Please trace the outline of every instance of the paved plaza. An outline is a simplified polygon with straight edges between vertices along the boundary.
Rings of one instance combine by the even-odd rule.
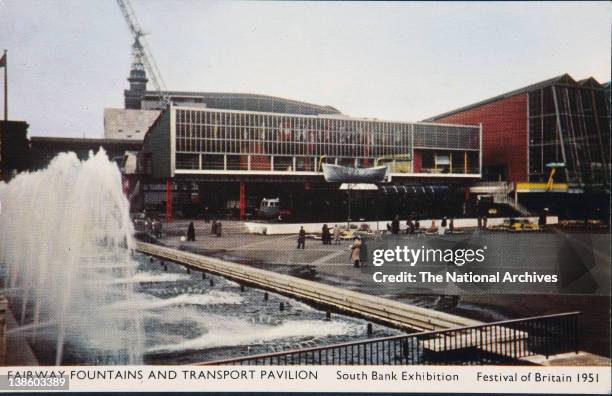
[[[366,241],[370,252],[378,247],[401,246],[451,249],[487,246],[487,260],[482,264],[466,264],[460,268],[442,263],[421,263],[411,268],[403,264],[387,263],[380,267],[370,265],[355,269],[350,262],[350,241],[344,241],[339,245],[325,245],[319,240],[307,239],[305,250],[297,249],[297,235],[255,235],[246,233],[240,222],[223,221],[224,235],[218,238],[210,234],[210,223],[196,220],[196,242],[181,241],[181,236],[186,234],[188,222],[178,221],[165,228],[165,236],[158,241],[167,246],[281,273],[287,274],[424,307],[461,315],[477,320],[492,321],[573,311],[580,311],[586,350],[596,353],[606,350],[610,336],[608,316],[609,312],[610,252],[609,235],[605,233],[569,233],[558,229],[545,232],[516,234],[468,229],[461,235],[430,236],[416,235],[387,236]],[[516,273],[533,272],[558,274],[558,283],[531,284],[497,283],[439,284],[375,283],[372,279],[373,272],[394,273],[405,271],[429,271],[433,273],[443,273],[450,270],[464,272],[506,272]]]

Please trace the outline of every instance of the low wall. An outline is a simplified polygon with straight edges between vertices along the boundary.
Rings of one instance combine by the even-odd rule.
[[[323,226],[326,223],[331,229],[336,225],[342,227],[346,227],[346,222],[320,223],[269,223],[247,222],[245,224],[249,233],[258,234],[274,235],[291,234],[297,234],[302,225],[307,233],[320,233]],[[351,225],[357,225],[358,228],[363,224],[367,224],[373,230],[386,230],[386,223],[390,224],[392,220],[388,220],[360,222],[351,222]],[[477,218],[462,218],[460,219],[454,219],[454,228],[476,228],[478,224]],[[487,226],[500,225],[509,217],[501,217],[497,218],[487,218]],[[421,229],[428,229],[431,225],[432,219],[419,220]],[[547,224],[558,224],[558,216],[547,216]],[[518,217],[515,219],[526,219],[532,222],[538,222],[538,217]],[[406,221],[401,219],[400,224],[400,229],[406,229]],[[440,226],[442,219],[435,220],[436,226]]]

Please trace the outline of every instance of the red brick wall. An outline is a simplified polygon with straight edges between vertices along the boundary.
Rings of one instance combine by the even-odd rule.
[[[516,95],[435,120],[435,122],[464,124],[482,124],[483,130],[483,167],[495,165],[505,165],[508,181],[527,181],[527,171],[528,167],[527,160],[527,92]]]

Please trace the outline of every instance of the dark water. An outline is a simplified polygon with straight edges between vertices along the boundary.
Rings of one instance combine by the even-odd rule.
[[[268,292],[266,301],[264,291],[251,288],[242,288],[239,284],[218,276],[207,274],[204,280],[201,272],[193,271],[189,272],[182,266],[139,255],[138,271],[133,279],[134,293],[132,300],[123,304],[113,303],[106,308],[116,312],[118,318],[135,312],[144,330],[141,335],[144,353],[143,364],[188,364],[247,355],[310,347],[401,334],[398,330],[375,324],[373,335],[367,336],[367,321],[333,313],[330,320],[326,320],[326,313],[296,300]],[[113,360],[116,354],[112,340],[102,344],[73,337],[66,341],[62,365],[93,364],[120,364],[125,362]],[[35,353],[41,364],[55,364],[57,325],[37,330],[36,342],[29,337]],[[128,337],[138,338],[137,334],[124,334]]]

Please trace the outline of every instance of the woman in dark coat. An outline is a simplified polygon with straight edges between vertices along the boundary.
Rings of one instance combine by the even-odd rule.
[[[187,241],[195,241],[195,230],[194,223],[192,222],[190,222],[187,232]]]

